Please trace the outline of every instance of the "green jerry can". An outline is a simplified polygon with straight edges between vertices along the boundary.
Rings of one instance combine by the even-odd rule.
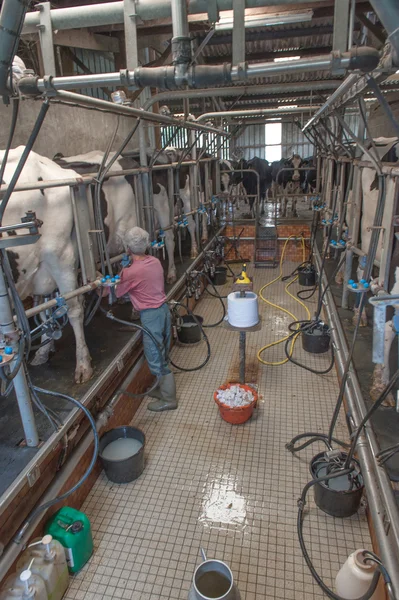
[[[93,542],[90,522],[87,516],[82,512],[70,507],[65,506],[52,516],[46,524],[45,529],[45,533],[51,535],[54,539],[59,541],[64,548],[69,571],[72,574],[79,572],[90,558],[93,552]]]

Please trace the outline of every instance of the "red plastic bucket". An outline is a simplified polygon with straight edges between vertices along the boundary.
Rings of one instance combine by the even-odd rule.
[[[235,383],[230,383],[220,386],[214,393],[214,399],[219,409],[222,419],[231,424],[240,424],[244,423],[250,419],[252,415],[258,399],[258,393],[251,387],[243,384]],[[217,397],[218,390],[226,390],[233,386],[237,386],[252,394],[254,399],[250,404],[240,407],[231,407],[223,403]]]

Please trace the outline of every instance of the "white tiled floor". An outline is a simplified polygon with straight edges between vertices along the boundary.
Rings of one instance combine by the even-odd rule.
[[[317,444],[293,458],[284,445],[295,435],[308,430],[326,432],[338,390],[338,383],[334,370],[327,376],[315,376],[291,364],[275,367],[259,365],[257,381],[262,398],[254,418],[243,426],[232,426],[221,420],[212,393],[238,366],[238,334],[219,327],[207,330],[212,348],[212,359],[200,372],[176,374],[180,404],[177,411],[158,415],[148,412],[144,401],[133,422],[146,433],[146,469],[135,483],[117,486],[100,475],[83,508],[91,520],[94,536],[95,554],[84,570],[72,579],[66,599],[187,599],[193,573],[200,560],[200,547],[204,548],[208,556],[224,560],[230,565],[244,600],[279,599],[311,600],[324,597],[310,575],[300,552],[296,532],[297,500],[304,485],[309,479],[308,460],[323,447]],[[359,547],[371,547],[364,510],[350,519],[340,520],[327,516],[316,508],[310,493],[305,524],[306,540],[315,564],[329,585],[349,553]],[[262,303],[263,331],[247,335],[248,360],[252,379],[257,370],[256,349],[286,332],[290,318]],[[174,348],[173,360],[183,366],[193,366],[203,360],[205,349],[203,343],[193,348]],[[290,308],[298,318],[305,318],[304,311],[283,293],[283,283],[278,283],[267,290],[267,297]],[[206,295],[196,309],[208,323],[217,320],[221,308],[218,300]],[[298,345],[296,357],[320,368],[328,363],[328,358],[305,355]],[[276,271],[265,269],[255,271],[255,289],[276,276]],[[273,361],[283,357],[282,347],[276,347],[266,356]],[[335,434],[344,438],[346,431],[343,419]],[[296,265],[287,263],[284,269],[289,274]]]

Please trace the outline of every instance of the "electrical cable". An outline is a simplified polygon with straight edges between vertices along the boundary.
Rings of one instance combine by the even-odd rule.
[[[263,295],[263,291],[276,282],[282,279],[283,275],[282,267],[284,260],[287,246],[290,240],[297,239],[296,235],[289,236],[285,242],[281,256],[280,261],[279,275],[274,279],[262,287],[259,292],[259,296],[261,300],[270,306],[279,310],[287,314],[295,320],[293,321],[298,321],[297,317],[287,309],[268,300]],[[287,358],[274,362],[264,360],[261,356],[264,351],[272,347],[285,342],[287,339],[291,338],[290,356],[292,355],[296,341],[301,332],[299,330],[295,336],[287,335],[264,346],[258,351],[257,356],[258,360],[263,364],[273,366],[279,366],[287,363],[289,359]],[[298,279],[298,275],[285,286],[285,292],[293,299],[305,309],[309,322],[311,319],[311,315],[309,310],[303,302],[295,296],[289,292],[288,288]],[[303,262],[305,262],[305,245],[303,236],[301,236]]]
[[[297,531],[301,549],[303,556],[312,575],[318,585],[328,597],[334,600],[346,600],[334,592],[325,584],[316,570],[310,557],[306,547],[303,534],[304,508],[306,504],[306,497],[309,490],[312,486],[328,481],[332,479],[346,475],[350,475],[353,471],[353,467],[351,468],[341,469],[324,477],[316,478],[306,484],[298,501]],[[376,590],[381,573],[386,583],[389,587],[391,584],[391,579],[386,569],[375,554],[365,550],[364,554],[370,555],[369,559],[374,561],[377,566],[377,568],[369,588],[365,594],[354,600],[369,600]]]
[[[29,525],[36,517],[39,513],[64,500],[80,488],[87,479],[95,466],[97,459],[99,447],[99,437],[94,419],[89,409],[76,399],[69,395],[44,389],[37,386],[33,386],[35,392],[49,396],[63,399],[73,404],[83,412],[89,421],[93,433],[94,443],[93,454],[90,463],[85,472],[78,482],[68,490],[62,494],[36,507],[28,517],[23,526],[14,538],[14,542],[18,544],[20,543]]]

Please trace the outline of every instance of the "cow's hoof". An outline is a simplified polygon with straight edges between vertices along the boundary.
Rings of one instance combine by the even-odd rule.
[[[166,280],[168,284],[172,284],[176,282],[177,280],[177,276],[176,272],[175,272],[168,274],[168,275]]]
[[[363,310],[361,317],[359,327],[367,327],[368,325],[368,321],[366,313]],[[356,326],[358,321],[358,317],[359,313],[357,312],[356,312],[353,317],[352,320],[353,325]]]
[[[370,399],[374,402],[379,398],[386,387],[386,385],[380,381],[375,381],[370,390]],[[387,396],[385,400],[383,401],[382,406],[387,407],[394,407],[396,406],[394,397],[391,391]]]
[[[294,211],[296,212],[293,212],[293,216],[294,218],[298,218],[299,216],[298,212]]]
[[[340,286],[343,285],[344,277],[342,272],[338,272],[336,276],[335,277],[335,283]]]
[[[40,352],[40,350],[37,351],[34,356],[30,363],[33,366],[39,366],[47,363],[49,359],[49,349],[46,349],[46,352]]]
[[[80,384],[82,384],[88,381],[92,378],[94,371],[92,367],[87,365],[78,365],[75,371],[75,383]]]
[[[193,249],[191,252],[190,258],[193,259],[197,258],[198,256],[198,251],[197,249]]]

